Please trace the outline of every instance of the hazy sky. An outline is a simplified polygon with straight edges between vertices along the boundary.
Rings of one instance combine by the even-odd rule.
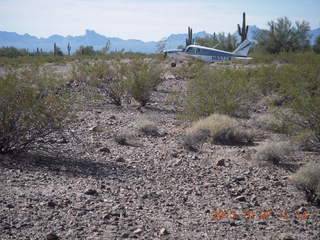
[[[21,34],[27,33],[40,37],[47,37],[53,34],[70,35],[83,35],[87,28],[109,37],[119,37],[125,39],[140,39],[146,41],[153,40],[157,41],[173,33],[183,33],[187,31],[187,27],[191,26],[195,32],[201,31],[214,32],[235,32],[237,24],[242,22],[242,11],[247,12],[247,24],[256,25],[261,28],[265,28],[268,21],[280,17],[287,16],[291,20],[305,20],[309,22],[312,29],[320,27],[320,0],[194,0],[120,0],[116,1],[110,0],[0,0],[0,31],[9,31]]]

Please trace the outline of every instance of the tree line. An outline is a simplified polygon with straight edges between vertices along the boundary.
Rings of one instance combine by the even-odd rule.
[[[253,37],[255,42],[253,51],[275,54],[282,52],[313,51],[320,54],[320,36],[317,37],[315,44],[311,45],[308,34],[310,30],[310,24],[305,21],[300,21],[293,22],[286,17],[282,17],[268,22],[268,29],[262,30],[255,32]],[[192,39],[192,29],[188,27],[188,37],[186,40],[186,45],[195,44],[227,51],[233,51],[239,44],[237,36],[223,33],[214,33],[210,36]],[[241,42],[246,39],[250,27],[246,25],[245,13],[243,13],[243,19],[242,28],[238,23],[238,33],[241,39]],[[184,48],[184,46],[180,46],[180,48]]]

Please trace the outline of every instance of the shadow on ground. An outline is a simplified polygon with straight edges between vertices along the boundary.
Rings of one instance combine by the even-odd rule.
[[[72,177],[82,177],[105,178],[107,177],[112,178],[117,178],[133,176],[141,176],[142,172],[134,167],[130,166],[125,163],[111,162],[97,162],[90,159],[81,158],[61,157],[56,157],[43,155],[32,153],[23,153],[15,156],[9,155],[0,155],[0,171],[3,171],[3,169],[18,169],[22,171],[35,172],[45,172],[60,175],[66,175]]]

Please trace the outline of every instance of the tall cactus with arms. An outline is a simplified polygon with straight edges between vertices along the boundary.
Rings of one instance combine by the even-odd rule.
[[[246,15],[244,11],[243,16],[242,29],[238,23],[238,32],[241,37],[241,42],[242,42],[247,39],[247,38],[249,27],[250,26],[246,25]]]
[[[193,44],[194,40],[193,42],[192,32],[192,28],[188,27],[188,38],[186,40],[186,47],[192,44]]]

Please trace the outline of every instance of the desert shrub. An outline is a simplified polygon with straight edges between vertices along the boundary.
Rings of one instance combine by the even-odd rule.
[[[196,77],[205,64],[205,63],[197,59],[195,59],[191,58],[193,59],[188,59],[188,61],[187,62],[183,64],[179,64],[173,71],[174,75],[175,73],[176,78],[188,79],[192,79]]]
[[[255,73],[255,78],[254,76],[256,86],[259,90],[264,96],[267,96],[279,91],[278,73],[278,69],[277,66],[272,64],[272,65],[265,66],[259,67]]]
[[[82,86],[82,88],[85,92],[88,97],[96,96],[100,96],[100,98],[106,97],[110,99],[113,104],[120,106],[126,93],[125,84],[125,77],[127,64],[115,59],[116,60],[102,61],[104,60],[96,61],[91,61],[85,60],[78,62],[73,65],[72,74],[72,79],[77,81],[78,85]]]
[[[99,88],[107,97],[109,97],[114,104],[119,106],[122,105],[122,100],[126,93],[125,86],[125,81],[126,66],[128,65],[120,61],[115,60],[110,62],[98,62],[93,64],[89,72],[90,76],[90,81],[89,83],[91,86]]]
[[[300,131],[297,135],[293,136],[292,137],[292,141],[294,141],[299,148],[300,149],[303,151],[320,151],[320,147],[319,140],[315,133],[313,131],[309,130],[304,130],[306,131]]]
[[[57,89],[61,82],[51,76],[41,73],[36,68],[18,73],[13,73],[0,77],[0,153],[6,153],[22,151],[30,148],[38,140],[52,133],[61,130],[72,119],[71,110],[70,97]]]
[[[276,117],[283,123],[282,128],[286,130],[290,135],[299,135],[305,132],[313,132],[312,141],[320,146],[320,108],[318,107],[320,104],[320,71],[319,67],[320,63],[320,56],[311,52],[306,52],[304,53],[282,53],[276,56],[284,64],[259,67],[252,78],[257,91],[265,95],[277,95],[281,101],[275,105],[281,106],[280,112],[278,108],[276,112]]]
[[[290,144],[289,142],[273,142],[269,141],[257,147],[257,151],[252,158],[260,163],[264,163],[262,162],[269,163],[278,164],[287,159],[287,157],[294,149]]]
[[[293,175],[291,179],[297,188],[305,193],[307,200],[318,205],[320,205],[320,165],[317,163],[309,163],[302,167]]]
[[[115,142],[116,142],[120,145],[131,145],[131,142],[134,137],[134,134],[131,132],[127,130],[121,130],[121,131],[115,134],[114,137]]]
[[[286,123],[281,119],[275,116],[277,115],[270,113],[265,113],[267,114],[262,114],[257,117],[256,119],[256,123],[257,127],[262,128],[260,129],[268,130],[279,133],[288,133],[288,127]]]
[[[247,117],[252,102],[255,98],[255,93],[252,89],[252,83],[250,80],[252,76],[252,70],[234,70],[226,68],[224,69],[210,69],[210,67],[203,67],[195,78],[189,82],[184,109],[184,113],[188,118],[195,119],[204,116],[208,116],[213,113],[225,114],[240,117]]]
[[[150,101],[151,93],[161,81],[161,69],[157,63],[140,58],[138,58],[130,61],[127,66],[126,81],[126,88],[129,94],[138,102],[143,106],[144,106]]]
[[[268,30],[261,30],[257,33],[255,37],[258,45],[262,48],[264,48],[267,52],[272,53],[287,52],[301,50],[310,49],[310,44],[308,38],[308,32],[310,29],[310,24],[304,21],[300,22],[295,22],[295,26],[287,17],[282,17],[284,18],[279,18],[275,21],[268,22],[269,28]]]
[[[194,152],[198,151],[198,146],[203,144],[209,137],[210,136],[210,132],[209,131],[204,129],[200,129],[200,130],[187,133],[184,137],[183,135],[183,146],[187,149]]]
[[[316,39],[316,41],[313,47],[314,52],[319,54],[320,52],[320,37],[319,35]]]
[[[242,128],[236,120],[225,115],[217,114],[213,114],[208,117],[200,120],[199,120],[193,124],[190,128],[186,129],[186,134],[184,144],[186,146],[191,146],[206,140],[210,140],[213,144],[224,144],[228,145],[241,144],[247,144],[253,142],[253,135],[248,131]]]
[[[94,50],[93,46],[80,46],[78,50],[76,51],[75,55],[79,56],[80,54],[80,56],[83,55],[93,56],[97,54],[98,53]]]
[[[282,71],[280,77],[280,94],[288,99],[285,103],[284,107],[291,109],[293,115],[298,116],[293,118],[291,117],[281,116],[287,123],[290,126],[294,129],[300,129],[300,131],[304,131],[309,130],[313,131],[320,146],[320,71],[319,65],[320,63],[320,58],[316,59],[305,60],[310,62],[303,64],[287,65],[282,67]]]
[[[138,121],[136,128],[137,126],[138,131],[139,131],[146,135],[155,136],[159,136],[159,132],[158,128],[154,122],[147,120],[143,120],[139,122]]]

